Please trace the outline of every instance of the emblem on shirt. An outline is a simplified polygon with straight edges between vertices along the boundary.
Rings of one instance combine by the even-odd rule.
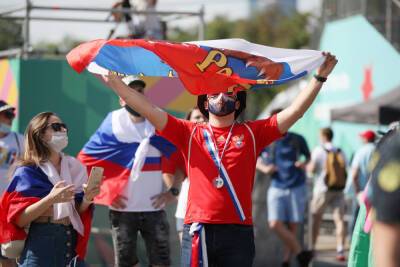
[[[218,137],[217,140],[218,143],[225,143],[226,140],[224,136],[222,135]]]
[[[244,136],[243,134],[239,136],[234,136],[233,135],[232,140],[234,143],[236,148],[240,148],[242,147],[244,143],[243,142]]]

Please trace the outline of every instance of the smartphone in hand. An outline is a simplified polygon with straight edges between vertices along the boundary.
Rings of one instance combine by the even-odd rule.
[[[103,167],[99,167],[95,166],[93,167],[92,168],[88,179],[87,186],[87,190],[90,190],[100,184],[103,178],[104,169]]]

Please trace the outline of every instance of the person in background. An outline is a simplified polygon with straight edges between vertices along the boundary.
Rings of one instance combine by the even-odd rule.
[[[12,247],[12,242],[26,239],[21,253],[18,258],[18,266],[25,267],[64,266],[84,266],[84,260],[86,252],[87,242],[89,238],[92,212],[91,206],[93,198],[100,192],[98,186],[88,190],[85,184],[88,178],[85,167],[76,159],[63,153],[63,149],[68,145],[68,128],[54,112],[44,112],[38,114],[29,122],[25,134],[25,142],[24,155],[16,164],[16,168],[12,175],[11,181],[1,200],[0,207],[0,241],[3,250]]]
[[[10,167],[23,153],[23,148],[24,144],[22,135],[11,130],[12,123],[15,117],[15,108],[9,105],[4,101],[0,99],[0,195],[4,192],[9,182],[9,171]],[[5,267],[11,267],[16,265],[15,260],[5,258],[0,252],[0,266]]]
[[[337,251],[336,259],[339,261],[345,261],[344,249],[346,232],[344,218],[344,212],[345,206],[343,190],[346,184],[346,176],[345,172],[346,168],[346,161],[343,152],[332,144],[333,136],[333,132],[331,128],[322,128],[320,131],[320,139],[321,145],[316,147],[313,151],[311,156],[311,160],[308,166],[308,171],[314,174],[315,178],[313,192],[313,196],[311,202],[312,224],[312,248],[315,249],[315,245],[318,237],[323,214],[327,206],[331,206],[333,209],[333,216],[336,229]],[[335,173],[331,169],[337,169],[330,165],[335,158],[339,161],[337,163],[341,173]],[[334,173],[337,184],[329,185],[329,179],[328,172]]]
[[[166,213],[164,209],[166,198],[170,193],[159,195],[163,193],[163,183],[162,170],[165,160],[165,156],[169,156],[176,150],[173,145],[161,137],[155,134],[154,126],[139,113],[120,99],[121,108],[110,112],[97,130],[84,146],[78,157],[87,167],[90,172],[91,166],[99,166],[104,167],[104,175],[99,196],[95,199],[95,203],[108,206],[114,248],[115,266],[122,267],[139,266],[139,258],[137,252],[138,234],[140,233],[145,243],[149,264],[154,267],[159,266],[170,266],[169,226]],[[130,90],[144,95],[145,82],[133,76],[126,76],[123,81]],[[169,192],[174,193],[173,180],[165,183]]]
[[[302,247],[297,237],[297,231],[299,224],[303,223],[306,204],[307,200],[307,196],[305,167],[310,158],[310,152],[304,138],[300,135],[288,131],[285,136],[265,148],[257,162],[257,169],[265,174],[270,175],[272,181],[267,193],[268,220],[269,226],[279,237],[283,241],[285,248],[284,256],[282,266],[286,267],[290,265],[290,261],[291,255],[297,255],[303,251]],[[276,109],[271,112],[271,116],[278,113],[283,109]]]
[[[350,177],[354,193],[356,199],[353,203],[353,216],[350,230],[352,234],[357,216],[359,210],[361,198],[360,194],[364,189],[369,179],[370,172],[368,168],[371,157],[375,149],[375,144],[374,144],[376,137],[375,132],[368,130],[359,134],[363,144],[356,152],[352,161]]]

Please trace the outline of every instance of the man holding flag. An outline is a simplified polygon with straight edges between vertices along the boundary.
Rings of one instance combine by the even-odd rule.
[[[124,84],[119,76],[110,72],[104,79],[107,85],[113,89],[129,106],[141,114],[153,124],[157,131],[183,151],[188,170],[190,185],[182,248],[182,266],[252,266],[255,250],[254,245],[251,208],[251,194],[257,157],[263,148],[286,133],[291,126],[303,115],[310,106],[321,89],[322,85],[337,63],[335,56],[324,52],[325,60],[319,68],[307,87],[300,93],[290,106],[279,113],[267,119],[240,123],[236,122],[237,116],[245,109],[246,101],[246,91],[219,93],[198,96],[198,105],[201,110],[209,119],[209,124],[200,125],[177,119],[151,104],[144,95],[132,90]],[[303,250],[296,257],[301,266],[307,266],[311,258],[311,254]]]
[[[163,188],[162,173],[162,156],[169,156],[176,149],[173,145],[159,136],[155,135],[155,130],[153,125],[135,110],[126,105],[125,101],[120,98],[120,103],[123,108],[111,112],[83,148],[78,157],[87,167],[89,172],[93,166],[100,166],[104,168],[104,179],[101,185],[101,193],[95,198],[94,203],[109,206],[115,257],[115,266],[138,266],[139,261],[136,253],[137,233],[140,232],[145,242],[149,263],[153,266],[170,266],[169,249],[169,227],[163,205],[154,205],[154,198],[162,192]],[[132,76],[126,76],[123,83],[131,91],[142,95],[146,84],[141,80],[136,79]],[[178,189],[170,188],[171,194]]]

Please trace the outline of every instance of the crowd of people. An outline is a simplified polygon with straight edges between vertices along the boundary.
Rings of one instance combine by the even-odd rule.
[[[354,155],[346,188],[347,161],[342,150],[333,145],[333,131],[329,127],[320,130],[321,144],[310,153],[305,138],[288,130],[300,119],[313,102],[337,62],[336,57],[326,52],[326,58],[308,85],[287,108],[274,111],[269,118],[253,121],[239,122],[238,118],[246,106],[246,91],[230,92],[198,96],[197,106],[190,111],[185,120],[176,118],[151,104],[143,94],[146,84],[130,76],[124,78],[112,73],[103,77],[104,83],[120,97],[120,109],[110,112],[82,149],[76,158],[62,152],[68,144],[68,127],[55,112],[42,112],[31,119],[23,137],[9,130],[16,110],[3,101],[0,102],[1,189],[0,222],[1,266],[84,266],[88,239],[90,235],[94,204],[109,206],[109,217],[114,247],[115,266],[140,266],[136,247],[139,233],[144,239],[148,261],[151,266],[170,266],[169,227],[164,206],[178,198],[176,214],[176,226],[181,243],[181,266],[222,266],[237,267],[252,266],[256,251],[254,240],[251,197],[256,169],[270,177],[271,185],[267,192],[268,225],[281,239],[286,249],[281,266],[289,266],[294,259],[300,267],[308,266],[315,253],[315,246],[323,214],[327,206],[332,206],[337,238],[337,259],[343,261],[346,232],[344,220],[344,191],[350,186],[354,192],[354,214],[360,218],[359,206],[364,205],[364,191],[375,186],[383,190],[374,191],[386,197],[371,197],[378,214],[377,232],[382,232],[382,237],[398,230],[398,217],[388,214],[384,207],[399,198],[388,193],[398,192],[400,183],[380,182],[386,170],[387,160],[398,159],[399,150],[391,152],[390,156],[381,155],[374,170],[367,166],[373,157],[375,135],[371,130],[360,134],[366,144]],[[314,176],[314,185],[310,207],[312,218],[312,245],[306,249],[297,238],[297,229],[303,224],[307,201],[307,177]],[[93,167],[102,167],[105,175],[100,186],[88,187],[88,175]],[[397,164],[389,175],[399,182]],[[367,185],[371,173],[377,172],[378,180]],[[393,247],[391,257],[399,257]],[[397,133],[394,145],[399,145]],[[393,246],[397,244],[392,236]]]

